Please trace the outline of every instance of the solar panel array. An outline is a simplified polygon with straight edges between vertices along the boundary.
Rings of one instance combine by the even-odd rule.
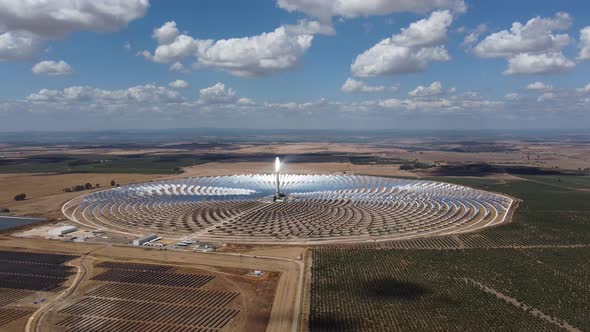
[[[365,241],[449,234],[470,231],[504,222],[513,200],[505,196],[447,183],[355,175],[307,175],[285,174],[280,175],[281,191],[289,196],[289,202],[275,203],[270,200],[275,190],[275,178],[273,174],[244,175],[187,178],[128,185],[94,193],[68,203],[63,210],[69,218],[97,228],[112,229],[129,233],[151,232],[166,235],[192,235],[204,238],[232,241],[280,241],[284,242],[313,241]]]

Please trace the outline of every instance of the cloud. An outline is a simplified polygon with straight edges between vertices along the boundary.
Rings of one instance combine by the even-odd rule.
[[[26,60],[34,57],[43,47],[43,40],[34,34],[24,31],[8,31],[0,34],[0,61]]]
[[[205,88],[201,89],[200,92],[199,101],[204,104],[225,104],[234,102],[239,99],[237,99],[236,93],[233,89],[229,88],[226,89],[225,85],[222,83],[216,83],[215,85]]]
[[[514,124],[514,128],[583,127],[590,119],[590,115],[587,111],[590,104],[590,86],[580,89],[557,89],[543,96],[527,93],[520,95],[513,93],[499,100],[489,99],[473,92],[423,97],[372,99],[348,102],[323,99],[299,102],[289,101],[258,101],[242,96],[221,82],[201,90],[197,97],[183,97],[177,90],[153,84],[139,85],[124,89],[107,90],[89,86],[72,86],[60,90],[42,89],[22,100],[0,100],[0,130],[80,129],[121,128],[169,128],[186,127],[187,123],[193,123],[195,127],[290,128],[312,127],[316,129],[331,128],[427,128],[431,129],[484,128],[505,128]]]
[[[476,44],[479,39],[480,35],[484,33],[488,30],[488,28],[486,24],[480,24],[468,34],[465,36],[463,41],[461,45],[463,48],[470,49]]]
[[[167,22],[161,27],[154,30],[153,37],[158,42],[158,46],[154,52],[143,51],[139,54],[152,61],[159,63],[174,63],[173,66],[179,67],[182,61],[187,58],[194,58],[196,62],[194,68],[211,68],[226,71],[236,76],[249,77],[264,76],[294,68],[305,53],[311,46],[315,34],[330,34],[334,32],[332,28],[314,21],[301,20],[297,25],[283,25],[273,31],[249,37],[214,40],[195,39],[188,35],[182,34],[178,35],[175,22]]]
[[[169,44],[173,42],[179,34],[179,30],[178,30],[174,21],[169,21],[171,22],[167,22],[159,28],[154,29],[152,36],[159,44]]]
[[[579,54],[577,58],[579,60],[590,60],[590,26],[589,26],[580,30],[580,43],[579,41],[580,50]]]
[[[400,87],[396,86],[387,87],[383,85],[371,86],[362,81],[353,79],[349,77],[342,86],[341,91],[348,93],[379,93],[387,91],[387,90],[392,91],[397,91]]]
[[[578,88],[577,91],[579,92],[586,93],[590,93],[590,84],[586,85],[586,86],[582,88]]]
[[[506,75],[525,74],[543,74],[567,71],[574,68],[577,65],[572,61],[568,59],[560,52],[555,52],[551,53],[531,54],[523,53],[515,56],[509,59],[508,69],[502,73]]]
[[[364,17],[374,15],[387,15],[392,13],[401,12],[426,13],[436,10],[447,9],[457,12],[466,12],[466,6],[463,0],[335,0],[277,0],[277,6],[290,12],[299,11],[311,16],[316,17],[325,22],[329,21],[333,17],[343,17],[347,18]]]
[[[532,91],[549,91],[553,89],[553,86],[550,85],[546,85],[545,83],[537,81],[538,82],[531,83],[528,85],[527,85],[526,89]]]
[[[126,26],[129,22],[145,15],[149,5],[149,0],[109,0],[103,1],[81,0],[24,1],[0,0],[0,60],[28,60],[41,49],[45,40],[60,38],[71,32],[78,31],[111,32],[116,31]]]
[[[400,33],[384,40],[357,56],[351,66],[351,71],[354,76],[363,77],[409,73],[425,71],[429,63],[433,61],[449,61],[450,57],[444,45],[448,29],[454,19],[449,11],[438,11],[432,13],[428,18],[417,21],[402,29]]]
[[[565,34],[555,34],[552,32],[566,30],[572,25],[572,20],[568,13],[557,13],[554,18],[546,18],[536,17],[529,20],[524,26],[519,22],[514,22],[510,30],[504,30],[491,34],[478,44],[473,50],[477,56],[488,58],[499,57],[510,57],[522,53],[535,53],[561,50],[571,42],[569,35]]]
[[[82,102],[89,103],[108,104],[117,103],[121,104],[136,103],[178,103],[184,100],[177,91],[168,89],[154,84],[147,84],[132,87],[121,90],[105,90],[87,86],[76,86],[68,87],[62,90],[41,89],[39,92],[31,94],[26,98],[28,102],[41,103],[78,103]]]
[[[546,18],[536,17],[531,19],[525,24],[514,22],[510,30],[503,30],[489,35],[475,46],[472,50],[475,55],[484,58],[507,58],[509,67],[503,72],[507,75],[518,74],[540,74],[564,71],[575,67],[575,63],[565,57],[561,51],[573,41],[567,33],[556,33],[556,31],[563,31],[569,29],[572,24],[572,19],[568,13],[559,12],[552,18]]]
[[[508,93],[510,94],[506,94],[504,98],[507,100],[512,101],[518,100],[520,97],[521,96],[517,93]]]
[[[545,93],[544,93],[540,96],[539,96],[537,100],[538,102],[542,102],[554,99],[555,98],[555,94],[551,92],[547,92]]]
[[[418,97],[433,96],[443,94],[444,91],[442,83],[438,81],[434,81],[430,86],[423,86],[421,85],[414,89],[407,94],[413,97]]]
[[[171,72],[172,71],[181,73],[185,73],[189,72],[188,68],[187,68],[180,62],[174,62],[176,63],[171,64],[169,68]]]
[[[32,72],[37,75],[42,75],[42,74],[54,76],[58,76],[71,74],[73,72],[72,68],[69,64],[62,60],[60,61],[42,61],[36,64],[32,68]]]
[[[502,102],[487,100],[482,98],[478,95],[473,93],[467,93],[462,95],[445,98],[428,98],[400,99],[394,98],[377,101],[375,104],[386,109],[416,112],[427,112],[431,113],[436,112],[443,114],[455,113],[468,115],[466,112],[474,112],[493,109],[501,106]]]
[[[174,81],[169,83],[169,86],[174,88],[183,89],[187,88],[190,86],[189,83],[183,80],[176,80]]]
[[[247,98],[243,97],[245,98],[240,98],[237,100],[237,104],[239,105],[243,105],[250,106],[256,105],[256,102],[253,100],[249,98]]]

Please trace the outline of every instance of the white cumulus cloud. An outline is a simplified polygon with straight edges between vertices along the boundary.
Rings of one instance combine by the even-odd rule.
[[[8,31],[4,33],[0,32],[0,61],[21,60],[25,60],[31,58],[43,48],[43,40],[39,37],[31,33],[24,31]]]
[[[570,28],[572,24],[572,17],[566,13],[560,12],[550,18],[534,17],[525,24],[514,22],[510,30],[503,30],[489,35],[473,48],[473,54],[483,58],[506,58],[508,62],[508,69],[503,72],[507,75],[520,74],[541,74],[568,70],[575,67],[575,63],[565,57],[561,51],[573,41],[567,33],[557,33],[560,31],[564,31]]]
[[[473,50],[475,54],[481,57],[508,57],[523,53],[535,53],[561,50],[571,42],[571,40],[568,34],[555,34],[554,31],[561,31],[566,30],[572,25],[572,20],[568,13],[558,13],[552,18],[546,18],[536,17],[530,20],[525,24],[518,22],[514,22],[510,30],[503,30],[492,34],[488,36],[477,45]]]
[[[249,77],[269,75],[275,72],[292,69],[311,46],[315,33],[329,34],[333,33],[332,28],[314,21],[303,20],[296,25],[283,25],[273,31],[249,37],[214,40],[208,39],[195,39],[185,34],[178,35],[175,22],[167,22],[161,27],[154,30],[153,37],[158,42],[158,46],[154,52],[143,51],[139,54],[150,60],[160,63],[173,63],[171,70],[177,70],[182,66],[182,61],[187,58],[193,58],[196,62],[194,67],[198,68],[205,67],[223,70],[237,76]]]
[[[429,63],[433,61],[449,61],[450,57],[444,45],[447,38],[447,31],[453,20],[452,14],[448,11],[438,11],[432,13],[428,18],[417,21],[402,29],[400,33],[384,40],[357,56],[351,66],[351,71],[354,76],[361,77],[419,72],[426,70]]]
[[[199,101],[204,104],[217,104],[232,103],[238,100],[236,94],[235,90],[230,88],[226,88],[225,84],[221,83],[216,83],[215,85],[205,88],[201,89],[200,92]]]
[[[461,46],[467,49],[471,49],[478,41],[480,36],[485,32],[489,29],[488,28],[486,24],[480,24],[474,29],[465,36],[463,41],[461,44]]]
[[[427,86],[423,86],[421,85],[414,89],[407,94],[413,97],[421,97],[438,95],[443,94],[444,91],[442,83],[438,81],[436,81]]]
[[[526,89],[532,91],[548,91],[553,89],[553,87],[552,85],[548,85],[542,82],[536,81],[538,82],[531,83],[527,85]]]
[[[189,72],[185,65],[180,62],[176,62],[172,64],[171,64],[169,68],[172,71],[181,73],[185,73]]]
[[[521,96],[517,93],[507,93],[504,98],[507,100],[511,101],[515,101],[519,99],[520,97]]]
[[[62,60],[58,61],[42,61],[36,64],[32,68],[32,72],[37,75],[43,75],[41,74],[56,76],[67,75],[73,72],[72,68],[69,64]]]
[[[171,22],[167,22],[159,28],[154,29],[152,36],[160,44],[169,44],[173,42],[179,34],[179,30],[178,30],[174,21],[169,21]]]
[[[169,86],[174,88],[183,89],[187,88],[189,87],[189,83],[183,80],[176,80],[174,81],[169,83]]]
[[[426,13],[436,10],[447,9],[457,12],[463,12],[467,9],[464,0],[278,0],[277,5],[281,8],[285,9],[291,12],[296,11],[302,12],[308,15],[316,17],[324,21],[328,21],[334,16],[349,18],[374,15],[386,15],[397,12],[403,12]]]
[[[365,82],[351,78],[348,78],[345,82],[341,87],[341,91],[348,93],[378,93],[388,91],[386,90],[392,91],[396,91],[400,88],[397,86],[392,86],[388,87],[383,85],[377,85],[375,86],[366,84]]]
[[[314,124],[319,129],[326,127],[335,128],[358,128],[359,124],[365,122],[373,124],[378,128],[394,123],[399,128],[418,126],[424,123],[425,115],[431,120],[432,128],[440,129],[443,123],[448,122],[451,128],[475,128],[482,123],[496,123],[502,128],[506,121],[517,121],[517,128],[534,128],[545,127],[549,124],[564,127],[588,123],[588,106],[590,102],[590,85],[580,89],[557,89],[537,95],[529,93],[517,94],[512,92],[499,100],[488,99],[475,92],[468,92],[450,95],[441,94],[422,97],[375,99],[348,102],[323,99],[307,101],[258,101],[240,96],[221,82],[201,90],[198,96],[184,98],[177,90],[153,84],[140,85],[122,89],[109,90],[88,86],[71,86],[61,90],[42,89],[21,100],[0,100],[0,126],[4,131],[16,128],[41,129],[50,125],[56,128],[65,129],[73,127],[94,128],[101,126],[128,128],[178,127],[190,123],[196,123],[203,126],[224,127],[228,125],[228,118],[233,119],[232,125],[241,128],[248,126],[263,128],[286,123],[294,128]],[[44,121],[31,121],[40,118]],[[114,116],[118,121],[112,122]]]
[[[178,103],[184,100],[177,91],[153,84],[146,84],[119,90],[106,90],[88,86],[74,86],[59,90],[42,89],[36,93],[30,94],[27,98],[28,101],[38,103],[60,103],[89,102],[103,104],[156,103]]]
[[[49,1],[15,0],[0,0],[0,60],[25,60],[30,58],[40,50],[45,40],[59,38],[73,31],[84,31],[107,32],[117,31],[133,20],[143,16],[149,7],[149,0],[105,0],[101,1],[85,0],[53,0]]]
[[[590,60],[590,26],[583,28],[580,32],[580,40],[579,44],[580,46],[580,50],[579,54],[577,58],[579,60]]]
[[[530,54],[526,53],[522,53],[513,57],[508,60],[508,69],[503,72],[505,75],[526,74],[542,74],[566,71],[574,68],[576,64],[567,58],[560,52],[551,52],[553,53]]]
[[[540,96],[537,99],[538,102],[541,102],[551,100],[555,98],[555,97],[554,93],[550,92],[545,92],[547,93],[544,93]]]

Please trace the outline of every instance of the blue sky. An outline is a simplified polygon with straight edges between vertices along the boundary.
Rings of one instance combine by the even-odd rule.
[[[580,32],[590,25],[590,2],[582,0],[524,0],[520,1],[446,0],[422,0],[420,5],[408,0],[351,0],[329,1],[283,0],[247,1],[211,0],[189,1],[107,0],[100,9],[90,1],[56,0],[47,8],[24,4],[17,0],[0,0],[0,131],[35,129],[59,130],[70,129],[200,127],[369,128],[511,128],[590,127],[590,27],[586,41]],[[156,38],[154,30],[174,21],[162,31],[162,39]],[[514,22],[522,23],[522,32],[510,30]],[[175,62],[182,63],[183,70],[171,69]],[[400,58],[385,60],[392,54],[405,54]]]

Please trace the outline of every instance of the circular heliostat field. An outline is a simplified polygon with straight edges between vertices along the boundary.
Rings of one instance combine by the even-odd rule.
[[[64,214],[70,219],[88,226],[131,234],[155,233],[163,236],[184,237],[230,242],[301,243],[357,242],[400,239],[467,232],[504,222],[513,200],[502,195],[446,183],[355,175],[308,175],[280,174],[280,191],[288,196],[285,202],[272,202],[276,184],[274,174],[257,174],[212,177],[199,177],[134,184],[96,192],[70,201],[63,208]]]

